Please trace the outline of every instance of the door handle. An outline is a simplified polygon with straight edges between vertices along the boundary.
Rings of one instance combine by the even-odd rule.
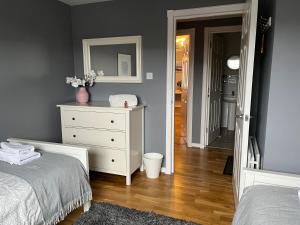
[[[240,114],[241,115],[236,115],[236,119],[241,119],[247,121],[245,122],[249,121],[249,116],[248,115]]]
[[[243,119],[244,118],[244,114],[239,114],[241,115],[236,115],[236,118],[239,119]]]

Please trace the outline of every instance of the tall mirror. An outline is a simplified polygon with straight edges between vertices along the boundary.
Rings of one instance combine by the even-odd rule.
[[[142,39],[141,36],[128,36],[126,37],[98,38],[96,39],[84,39],[83,42],[84,64],[84,70],[85,74],[91,73],[95,73],[100,76],[98,76],[96,82],[103,82],[126,83],[142,83],[141,64],[141,43]]]

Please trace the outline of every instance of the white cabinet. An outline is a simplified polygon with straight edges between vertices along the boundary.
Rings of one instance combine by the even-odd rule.
[[[144,106],[139,106],[132,108],[115,108],[109,107],[109,104],[105,102],[95,102],[85,105],[80,105],[76,103],[71,103],[59,105],[61,112],[62,135],[63,143],[68,144],[89,146],[89,166],[91,170],[125,176],[127,185],[131,185],[131,174],[142,166],[142,160],[144,149]]]

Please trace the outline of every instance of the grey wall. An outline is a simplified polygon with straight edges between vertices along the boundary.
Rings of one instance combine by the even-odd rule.
[[[202,93],[203,69],[203,62],[204,40],[204,28],[207,27],[226,26],[237,25],[241,25],[241,18],[227,18],[229,19],[224,19],[206,20],[190,22],[184,22],[178,23],[177,29],[185,29],[194,28],[196,29],[195,36],[195,41],[194,76],[193,100],[193,115],[192,136],[192,143],[200,143],[200,137],[201,115]]]
[[[237,75],[239,74],[239,70],[234,70],[230,69],[227,65],[227,59],[232,56],[239,56],[240,54],[241,37],[241,33],[239,32],[235,32],[237,33],[229,33],[221,34],[220,36],[223,38],[224,42],[224,50],[223,61],[224,75]]]
[[[275,1],[276,5],[275,10],[274,39],[272,57],[272,63],[268,69],[271,68],[271,74],[269,80],[269,94],[267,110],[264,152],[264,161],[263,163],[264,169],[268,169],[286,172],[291,172],[300,173],[300,165],[299,161],[300,157],[300,130],[299,132],[300,122],[299,116],[300,112],[300,104],[299,102],[300,90],[299,86],[300,82],[299,68],[300,50],[299,39],[300,41],[300,23],[299,25],[300,16],[299,11],[300,5],[300,1],[285,0],[287,1]]]
[[[107,100],[110,94],[123,93],[129,93],[138,95],[142,102],[147,105],[145,113],[145,152],[151,151],[165,153],[165,125],[166,91],[166,70],[167,48],[167,9],[174,9],[192,8],[212,5],[236,3],[244,1],[234,0],[171,0],[164,1],[156,0],[149,1],[143,0],[117,0],[110,2],[106,2],[72,7],[74,53],[75,71],[78,75],[83,73],[82,52],[81,39],[89,38],[134,35],[143,35],[143,72],[154,72],[154,80],[146,80],[141,84],[98,84],[90,90],[93,100]]]
[[[271,16],[273,25],[272,28],[265,35],[264,53],[262,55],[260,52],[261,43],[262,35],[258,30],[257,35],[257,39],[256,58],[254,78],[253,89],[253,94],[258,93],[258,95],[252,96],[252,114],[255,114],[254,109],[257,105],[256,116],[256,132],[255,130],[257,141],[261,152],[262,158],[262,162],[264,158],[265,146],[266,131],[268,111],[269,91],[272,65],[273,47],[274,38],[275,22],[275,0],[267,0],[265,1],[260,1],[259,10],[259,16],[267,17]]]
[[[0,98],[1,105],[0,115],[0,139],[3,140],[8,137],[18,137],[54,141],[60,141],[60,119],[58,110],[55,105],[69,99],[73,96],[73,90],[64,84],[66,75],[73,74],[73,68],[70,8],[64,4],[51,0],[28,0],[24,1],[14,0],[2,0],[0,4]]]

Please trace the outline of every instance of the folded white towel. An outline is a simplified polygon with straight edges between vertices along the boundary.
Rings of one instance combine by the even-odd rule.
[[[1,148],[0,149],[0,154],[3,155],[10,157],[12,157],[18,160],[19,161],[21,161],[29,158],[35,155],[37,155],[35,154],[39,152],[29,151],[30,150],[24,151],[19,153],[9,152]]]
[[[109,100],[111,107],[124,107],[125,101],[127,101],[127,103],[128,107],[132,107],[137,106],[138,102],[137,97],[134,95],[125,94],[122,94],[118,95],[111,95],[109,96]]]
[[[33,152],[35,150],[34,146],[30,145],[25,145],[20,143],[10,142],[11,143],[5,142],[1,142],[1,144],[0,144],[2,149],[7,152],[16,153],[16,154],[24,152],[31,151]]]
[[[3,149],[0,149],[0,160],[3,161],[7,162],[11,164],[22,165],[32,161],[40,157],[42,155],[38,152],[29,151],[21,153],[18,154],[5,152]]]

